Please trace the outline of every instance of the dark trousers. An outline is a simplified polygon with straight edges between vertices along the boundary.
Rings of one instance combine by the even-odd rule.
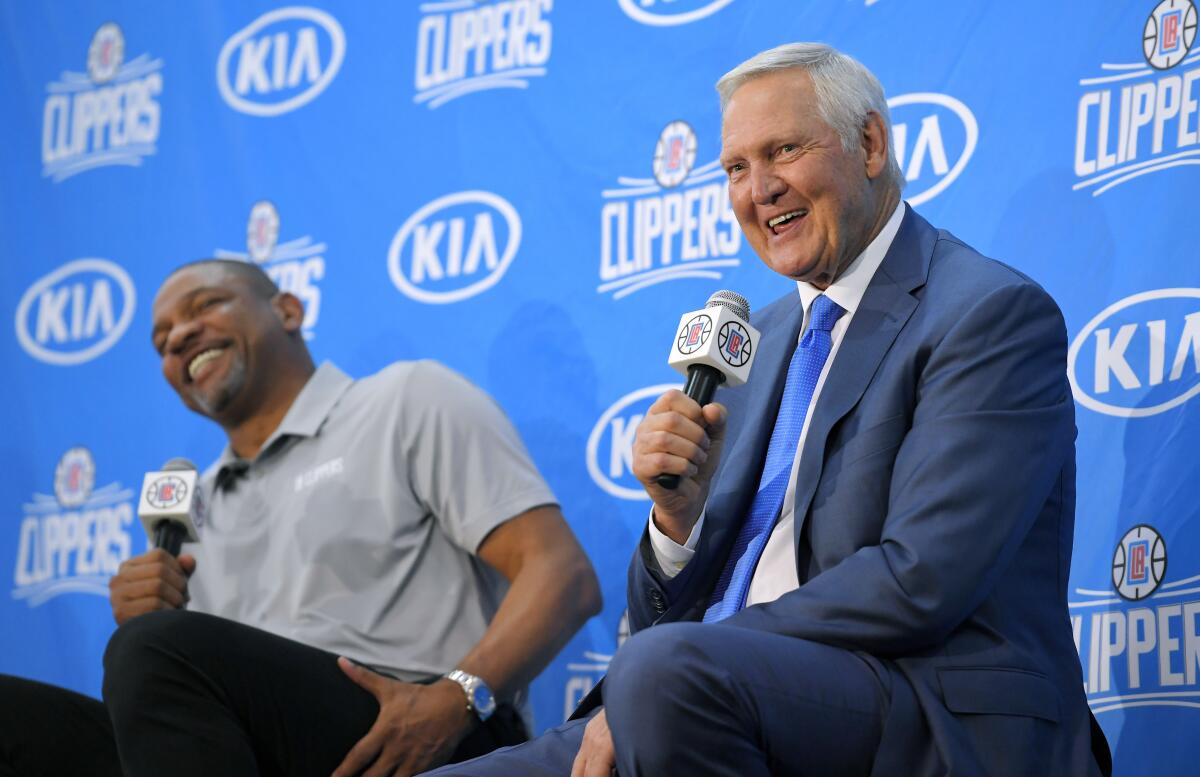
[[[7,675],[0,675],[0,777],[122,777],[108,712],[96,699],[53,686]]]
[[[890,692],[868,664],[852,652],[803,640],[718,624],[678,623],[652,627],[633,636],[618,652],[604,681],[603,696],[621,777],[661,777],[665,775],[701,775],[717,777],[767,777],[771,775],[868,775],[879,743]],[[439,777],[568,777],[587,721],[572,721],[526,744],[432,772]]]
[[[15,745],[12,774],[22,777],[110,777],[172,777],[328,776],[375,721],[379,708],[373,696],[349,680],[336,665],[336,655],[224,619],[185,611],[164,611],[136,617],[115,632],[105,656],[104,703],[49,686],[16,681],[46,717],[40,725],[31,720],[21,733],[26,743]],[[512,707],[504,706],[460,743],[452,760],[471,758],[527,738],[522,721]],[[27,717],[11,707],[6,682],[0,704],[5,725],[0,732],[0,755],[14,748],[7,721]],[[0,777],[9,775],[0,760]],[[78,760],[64,760],[66,751]]]

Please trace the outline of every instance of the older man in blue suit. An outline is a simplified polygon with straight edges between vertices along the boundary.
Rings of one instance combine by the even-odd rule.
[[[1086,704],[1065,602],[1074,524],[1074,412],[1065,370],[1066,332],[1058,306],[1022,273],[984,257],[945,231],[936,230],[901,201],[901,174],[890,148],[886,100],[876,79],[858,62],[824,45],[793,43],[758,55],[721,78],[723,161],[740,226],[763,262],[799,287],[754,319],[763,336],[752,381],[702,408],[677,390],[658,398],[637,432],[633,467],[655,505],[628,579],[632,638],[619,650],[600,692],[585,702],[575,720],[535,742],[438,773],[606,776],[615,764],[622,775],[1096,775],[1108,770],[1108,750]],[[683,476],[676,490],[657,485],[660,472]]]

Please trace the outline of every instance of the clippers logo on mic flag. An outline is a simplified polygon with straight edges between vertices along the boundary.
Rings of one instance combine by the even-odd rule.
[[[712,321],[709,316],[701,314],[694,317],[686,323],[680,332],[677,345],[678,351],[685,354],[690,354],[694,352],[705,344],[712,329]]]
[[[149,504],[158,509],[166,509],[180,504],[187,496],[189,492],[188,485],[177,476],[167,475],[157,479],[149,485],[146,494],[146,500]]]
[[[740,367],[746,364],[752,356],[751,340],[746,328],[736,321],[729,321],[722,326],[718,339],[721,357],[732,367]]]
[[[667,363],[686,376],[689,365],[706,364],[724,374],[726,384],[733,386],[744,384],[748,378],[753,361],[755,345],[760,333],[725,306],[715,305],[700,310],[684,313]],[[710,337],[713,330],[719,332],[716,338]]]
[[[198,530],[203,524],[203,507],[198,488],[199,473],[194,469],[169,469],[165,471],[150,472],[145,476],[138,511],[138,515],[147,535],[153,538],[156,525],[165,519],[183,525],[187,533],[186,541],[195,542],[199,540]]]

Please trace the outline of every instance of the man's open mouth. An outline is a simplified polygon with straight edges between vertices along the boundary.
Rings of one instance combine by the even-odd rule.
[[[808,211],[803,209],[788,212],[775,217],[771,219],[767,222],[768,227],[778,235],[778,228],[806,215]]]

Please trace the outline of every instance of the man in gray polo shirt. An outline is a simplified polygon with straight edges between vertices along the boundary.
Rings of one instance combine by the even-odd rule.
[[[517,710],[524,687],[600,604],[595,576],[509,421],[484,393],[435,362],[398,363],[356,382],[328,363],[316,369],[300,334],[303,306],[250,264],[208,260],[183,266],[166,279],[153,304],[153,338],[166,378],[188,407],[218,422],[230,438],[226,451],[203,476],[211,507],[201,542],[175,558],[158,549],[126,562],[111,583],[113,613],[121,625],[106,651],[104,693],[125,777],[184,775],[410,774],[448,760],[468,757],[525,737]]]

